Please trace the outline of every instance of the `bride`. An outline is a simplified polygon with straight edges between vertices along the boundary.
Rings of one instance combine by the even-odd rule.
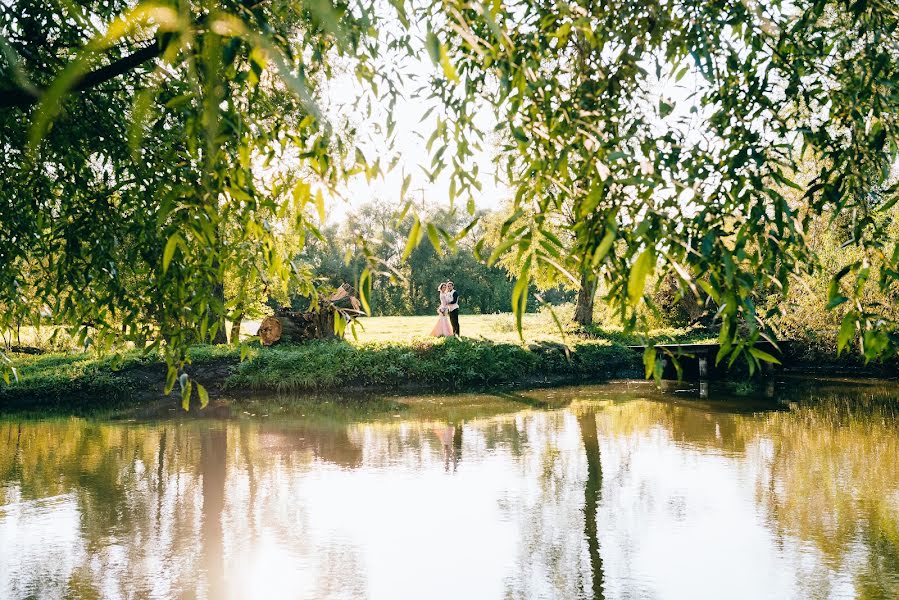
[[[446,292],[446,283],[441,283],[438,288],[440,299],[440,306],[438,310],[439,317],[437,322],[430,335],[437,337],[445,336],[450,337],[454,336],[448,315],[448,305],[451,300],[451,293]]]

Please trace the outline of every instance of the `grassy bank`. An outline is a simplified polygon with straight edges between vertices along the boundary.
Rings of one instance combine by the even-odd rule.
[[[13,355],[13,364],[19,377],[8,385],[0,381],[0,411],[17,410],[34,407],[63,409],[77,414],[98,406],[117,406],[152,397],[161,397],[167,369],[160,356],[143,354],[137,351],[104,356],[92,353],[53,353],[35,356],[29,355]],[[211,380],[211,375],[223,381],[239,360],[239,351],[229,347],[204,346],[193,349],[193,369]]]
[[[640,357],[625,347],[602,340],[577,342],[568,348],[552,342],[535,343],[528,346],[480,340],[462,340],[449,339],[430,342],[388,343],[356,345],[336,341],[262,350],[238,366],[226,382],[226,387],[240,389],[294,391],[364,387],[403,387],[411,385],[444,389],[452,389],[566,377],[589,377],[598,379],[637,373]]]
[[[462,315],[463,340],[437,340],[424,335],[433,324],[434,317],[377,317],[364,320],[365,330],[343,342],[321,342],[269,348],[252,347],[243,363],[238,349],[226,346],[193,348],[188,372],[214,395],[236,396],[250,392],[300,392],[354,390],[426,389],[437,391],[453,391],[511,384],[523,386],[570,380],[590,380],[643,375],[641,357],[626,347],[644,342],[642,337],[613,328],[593,328],[586,332],[559,332],[549,314],[533,313],[524,318],[526,344],[521,344],[511,315]],[[20,380],[8,386],[0,382],[0,412],[39,406],[73,413],[101,406],[114,406],[162,398],[166,369],[160,358],[129,350],[118,356],[99,357],[95,354],[69,351],[34,356],[20,355],[13,356]],[[709,333],[700,330],[662,329],[650,332],[649,339],[656,343],[709,341]],[[832,372],[835,356],[828,363],[815,352],[811,361],[805,344],[793,345],[787,362],[792,370],[807,365],[823,365]],[[840,360],[843,366],[855,366],[855,362],[845,354]]]
[[[409,342],[353,343],[338,341],[268,348],[252,348],[243,363],[239,359],[239,350],[227,346],[193,348],[188,372],[214,394],[236,394],[257,391],[295,392],[358,389],[395,389],[415,387],[439,390],[453,390],[513,383],[527,384],[564,379],[595,379],[639,374],[640,356],[623,346],[604,340],[581,340],[567,347],[553,342],[542,342],[525,345],[483,340],[429,339]],[[98,357],[87,354],[59,354],[19,357],[15,360],[20,380],[7,386],[0,384],[0,412],[35,407],[76,410],[84,406],[117,405],[160,398],[166,372],[164,364],[155,356],[146,356],[132,351],[118,357]]]

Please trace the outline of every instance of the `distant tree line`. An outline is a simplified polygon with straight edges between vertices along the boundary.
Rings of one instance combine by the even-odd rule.
[[[454,249],[443,247],[440,254],[427,239],[416,246],[406,258],[402,256],[414,223],[412,213],[402,216],[403,204],[377,200],[362,205],[342,222],[322,228],[320,238],[309,238],[295,260],[299,269],[313,273],[320,285],[335,287],[345,282],[356,285],[373,258],[380,267],[373,275],[369,302],[373,315],[417,315],[434,313],[439,302],[437,287],[442,282],[452,279],[461,293],[466,313],[484,313],[511,312],[510,297],[514,282],[508,270],[501,264],[487,266],[486,261],[474,252],[475,243],[484,237],[484,228],[490,226],[492,213],[482,213],[475,230],[457,243]],[[441,208],[430,211],[429,219],[453,237],[473,220],[467,213]],[[556,304],[573,300],[575,291],[565,289],[561,285],[541,290],[535,285],[530,287],[528,306],[534,311],[543,303]],[[303,294],[293,293],[288,299],[294,308],[303,308],[309,301]]]

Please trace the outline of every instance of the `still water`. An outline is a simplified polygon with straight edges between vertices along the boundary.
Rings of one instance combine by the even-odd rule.
[[[277,398],[221,404],[205,419],[176,412],[119,419],[0,419],[0,598],[311,598],[434,599],[641,598],[654,599],[747,598],[899,598],[899,388],[895,382],[795,382],[756,397],[657,391],[649,384],[628,383],[499,394],[317,401]]]

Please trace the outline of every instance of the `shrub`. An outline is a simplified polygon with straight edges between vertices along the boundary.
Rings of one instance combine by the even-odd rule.
[[[228,381],[228,386],[234,388],[269,389],[282,391],[374,386],[399,387],[410,384],[448,388],[508,383],[523,379],[560,375],[605,377],[639,365],[639,357],[629,349],[603,341],[589,341],[578,343],[568,351],[561,344],[545,343],[524,347],[518,345],[476,340],[445,339],[427,343],[399,344],[392,343],[355,346],[340,341],[320,342],[263,350],[251,359],[239,365]]]

